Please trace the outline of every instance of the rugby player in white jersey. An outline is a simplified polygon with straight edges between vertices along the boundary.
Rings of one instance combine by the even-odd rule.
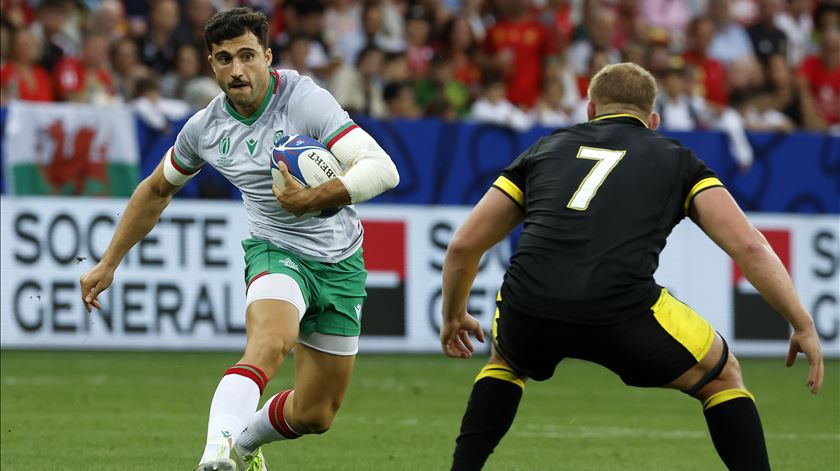
[[[98,295],[110,286],[115,270],[129,249],[152,229],[172,197],[204,165],[209,163],[241,190],[251,237],[242,242],[246,261],[246,348],[240,361],[226,370],[211,401],[206,446],[196,470],[266,470],[260,446],[273,441],[294,439],[302,435],[327,432],[347,390],[357,350],[366,274],[361,252],[362,228],[353,204],[364,201],[396,186],[400,177],[388,154],[363,130],[357,126],[329,93],[295,71],[271,69],[272,55],[267,38],[268,22],[264,14],[244,7],[217,13],[204,27],[210,62],[223,93],[190,119],[153,173],[138,185],[100,262],[80,278],[83,302],[88,310],[101,307]],[[285,188],[274,187],[270,174],[271,150],[276,140],[288,134],[304,134],[323,142],[347,170],[343,175],[315,188],[305,189],[284,173]],[[267,400],[263,408],[256,410],[264,388],[294,346],[295,368],[294,389],[282,391]],[[342,210],[328,218],[304,217],[305,213],[339,206]]]

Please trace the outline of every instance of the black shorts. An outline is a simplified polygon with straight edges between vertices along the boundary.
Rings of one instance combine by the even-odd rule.
[[[657,302],[648,310],[621,322],[605,325],[589,325],[573,324],[532,316],[522,312],[515,312],[502,300],[497,301],[497,311],[493,326],[493,341],[497,352],[518,373],[539,381],[550,378],[559,362],[568,357],[591,361],[612,370],[629,386],[656,387],[667,385],[696,364],[708,353],[716,334],[711,325],[687,305],[675,299],[663,288]]]

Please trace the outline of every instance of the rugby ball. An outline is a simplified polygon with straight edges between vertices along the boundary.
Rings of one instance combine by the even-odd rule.
[[[305,187],[314,188],[339,175],[342,170],[341,165],[332,153],[318,141],[305,135],[288,135],[278,139],[273,148],[271,162],[271,174],[274,183],[282,190],[285,186],[285,182],[277,164],[283,162],[292,177]],[[337,213],[341,208],[328,208],[310,216],[328,217]]]

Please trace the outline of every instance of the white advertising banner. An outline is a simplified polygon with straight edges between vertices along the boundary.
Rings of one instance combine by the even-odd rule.
[[[240,243],[248,234],[241,202],[173,200],[157,227],[125,257],[111,288],[102,295],[103,310],[87,313],[81,304],[78,277],[102,255],[127,200],[113,199],[3,197],[0,201],[0,342],[2,348],[217,350],[240,350],[244,345],[244,265]],[[364,253],[368,270],[368,297],[363,312],[362,351],[438,352],[439,344],[441,268],[447,243],[469,212],[469,207],[360,205],[365,232]],[[689,222],[676,227],[662,256],[657,281],[701,313],[725,336],[736,353],[748,355],[785,355],[789,330],[736,269],[730,259]],[[840,216],[777,216],[755,215],[750,218],[767,237],[791,273],[805,305],[814,316],[827,356],[840,356]],[[511,252],[507,241],[492,249],[484,258],[470,298],[469,309],[489,331],[495,308],[495,297]]]

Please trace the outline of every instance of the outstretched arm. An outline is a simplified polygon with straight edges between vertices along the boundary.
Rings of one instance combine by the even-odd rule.
[[[492,187],[476,206],[462,226],[457,231],[448,246],[443,267],[443,324],[441,330],[441,342],[444,352],[451,357],[469,358],[474,349],[468,333],[472,333],[479,341],[484,342],[484,335],[477,320],[467,313],[467,301],[482,255],[489,249],[508,235],[525,218],[522,209],[500,190]]]
[[[817,393],[822,385],[824,368],[820,342],[811,316],[802,305],[787,271],[765,238],[747,219],[727,190],[721,187],[708,189],[698,194],[693,200],[690,213],[692,220],[719,246],[734,260],[746,277],[776,311],[780,313],[794,328],[786,363],[788,367],[792,365],[798,352],[803,352],[808,359],[810,367],[807,384],[813,393]]]
[[[137,186],[129,201],[126,209],[116,228],[115,232],[99,263],[80,277],[80,283],[82,299],[89,313],[93,307],[102,308],[97,298],[98,294],[108,288],[113,280],[114,272],[128,251],[154,227],[174,194],[180,187],[169,182],[164,174],[165,157],[152,173]]]

